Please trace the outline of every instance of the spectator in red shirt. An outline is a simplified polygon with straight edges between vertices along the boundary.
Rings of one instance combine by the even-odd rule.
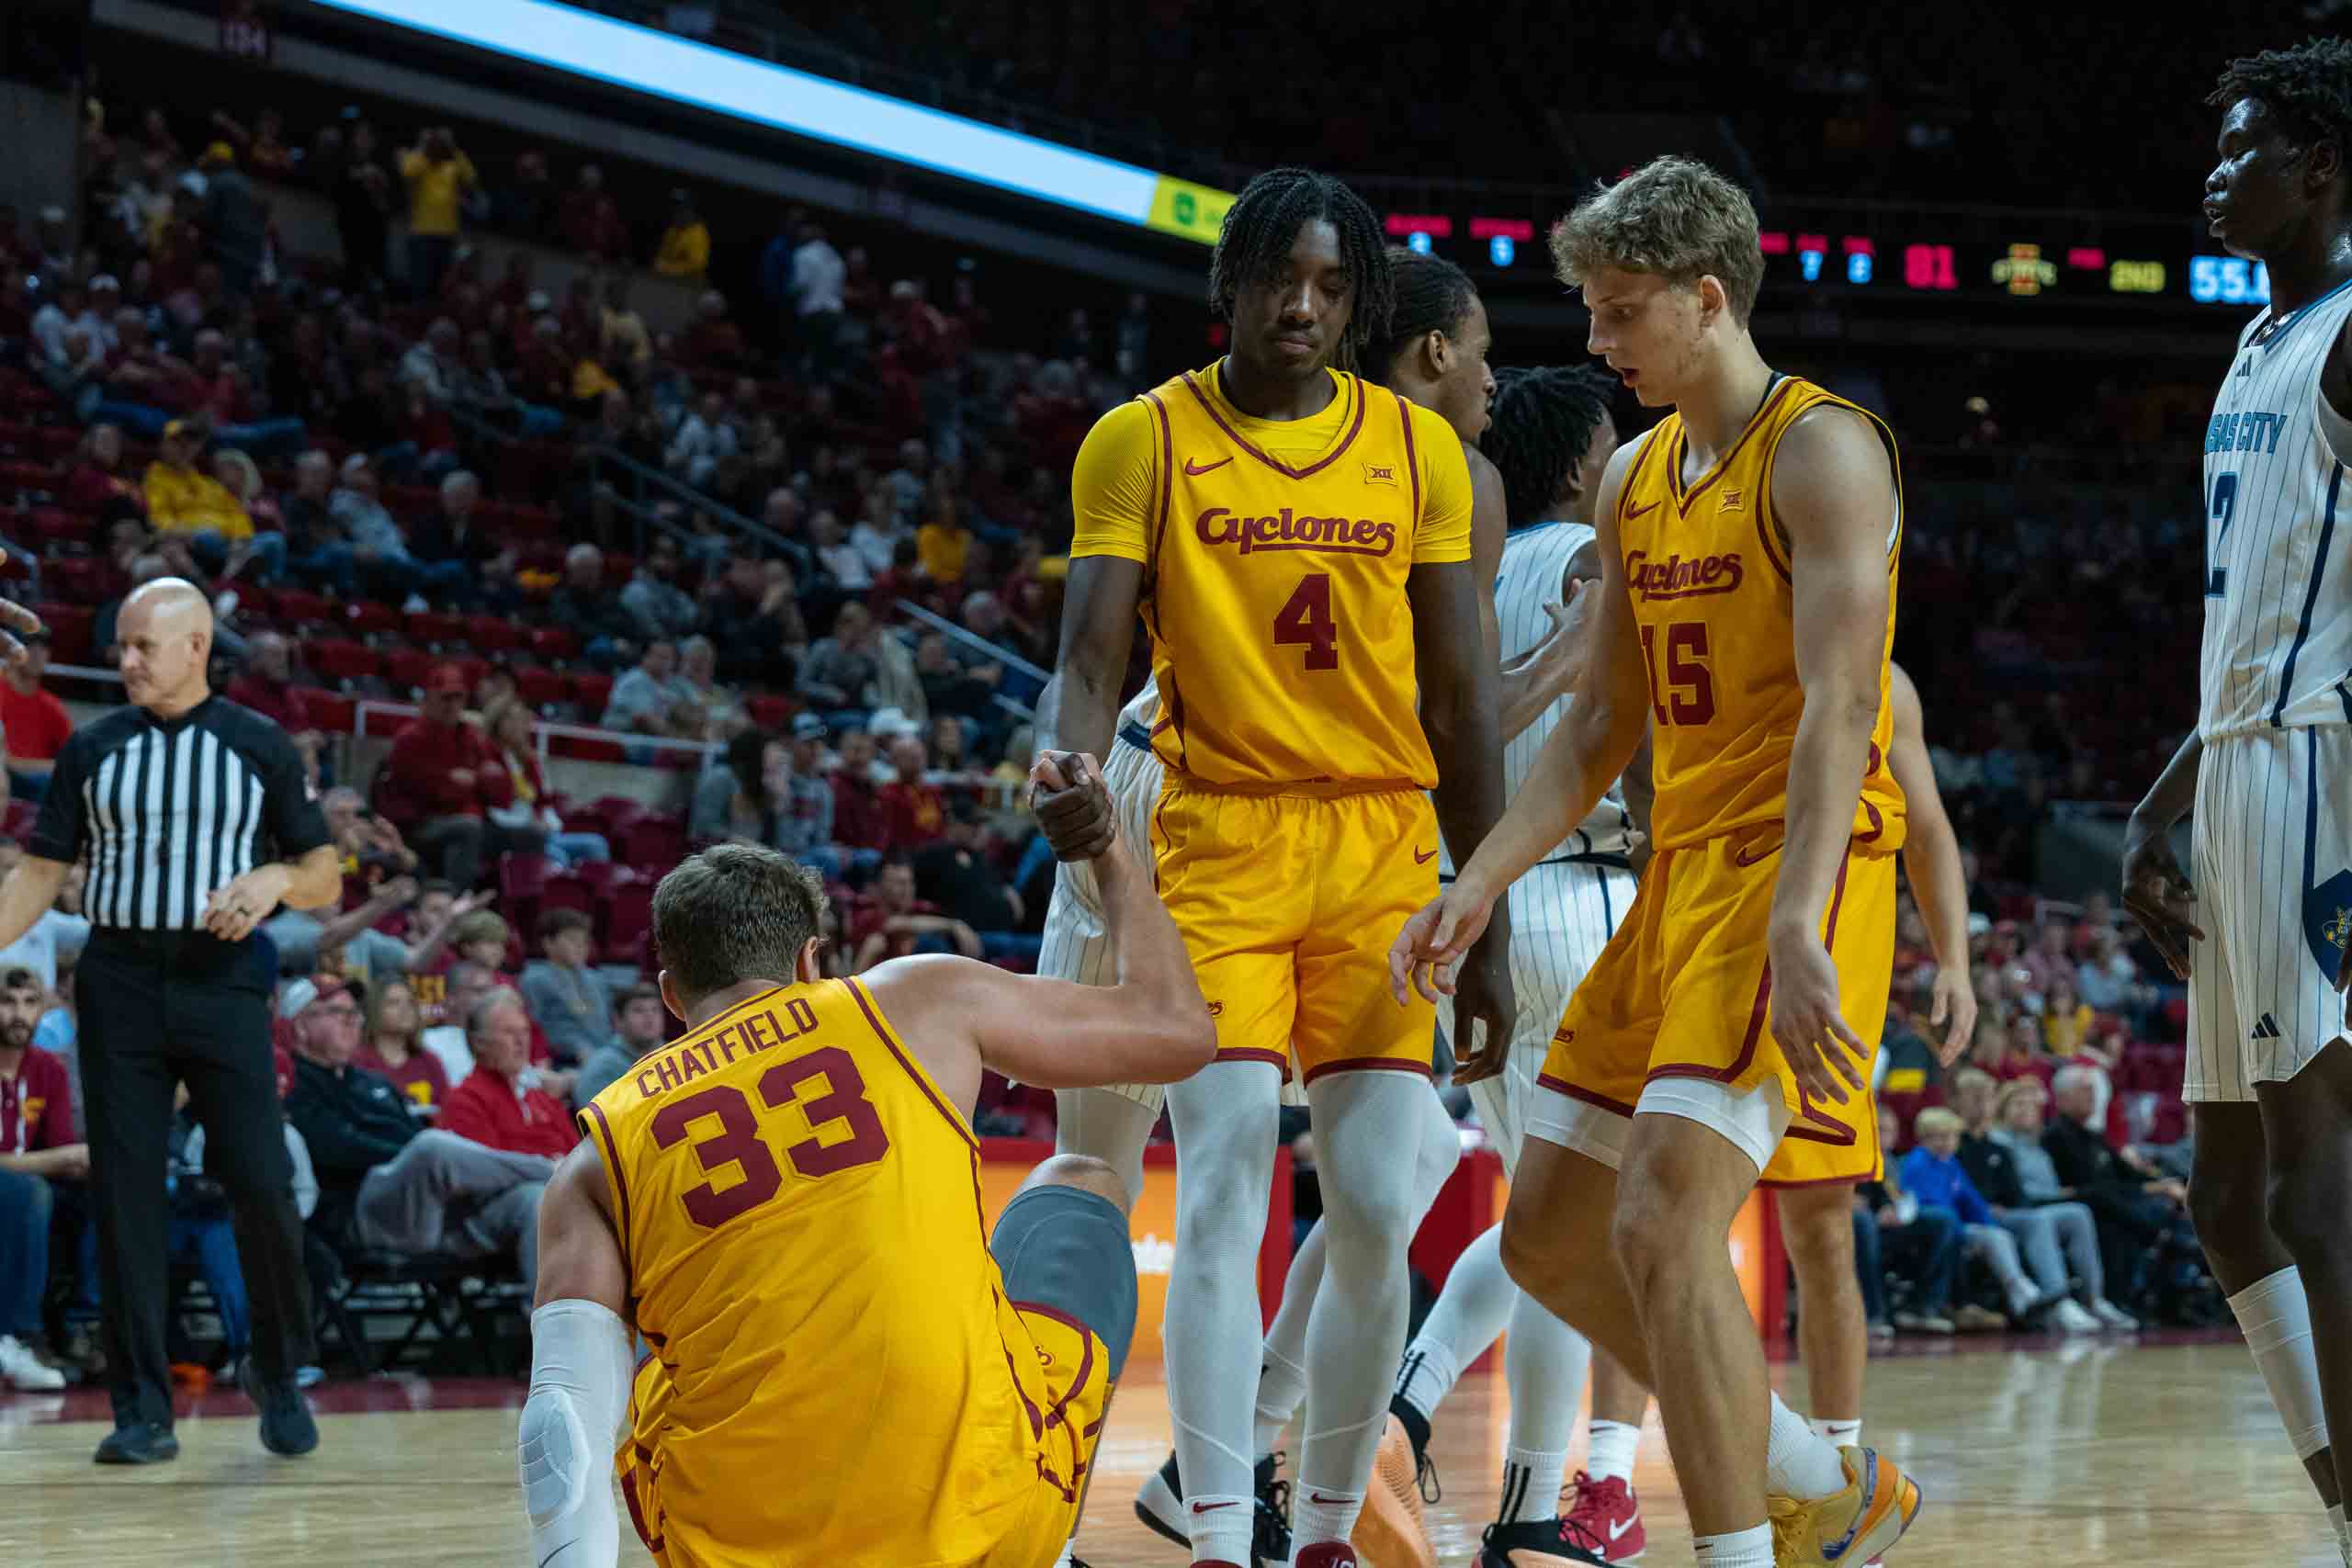
[[[520,995],[501,987],[475,1002],[467,1026],[476,1068],[450,1095],[439,1123],[444,1129],[484,1145],[508,1153],[561,1158],[577,1142],[577,1133],[566,1105],[537,1085],[537,1075],[530,1070],[531,1022]]]
[[[8,669],[0,683],[0,733],[5,733],[10,795],[15,798],[38,802],[45,797],[56,756],[75,726],[63,703],[40,686],[49,651],[49,632],[42,630],[25,636],[25,658]]]
[[[49,1254],[55,1182],[87,1179],[88,1147],[74,1136],[71,1089],[65,1066],[56,1056],[30,1043],[47,1002],[47,989],[33,971],[18,966],[0,976],[0,1379],[22,1390],[53,1391],[64,1387],[65,1378],[43,1353],[41,1303],[50,1277]]]
[[[746,347],[741,328],[729,318],[726,298],[717,290],[707,290],[699,297],[696,321],[688,328],[678,345],[677,360],[689,369],[732,370],[740,367],[745,359]]]
[[[410,1114],[429,1124],[447,1102],[452,1090],[440,1060],[422,1044],[423,1019],[414,993],[404,980],[388,979],[373,987],[367,1000],[365,1035],[353,1065],[383,1077],[405,1098]]]
[[[890,744],[889,759],[898,777],[881,790],[886,819],[882,849],[890,853],[909,853],[941,840],[946,836],[947,818],[945,797],[939,786],[922,782],[928,768],[927,748],[918,736],[903,733]]]
[[[861,973],[883,962],[921,951],[948,952],[950,946],[968,958],[980,959],[984,951],[978,936],[965,922],[939,914],[935,906],[917,899],[915,873],[910,863],[901,858],[888,861],[875,876],[871,892],[860,898],[849,927],[849,942],[855,955],[852,970]]]
[[[481,876],[485,856],[506,852],[537,853],[543,846],[544,831],[533,826],[503,826],[486,819],[485,809],[508,806],[512,797],[511,776],[490,738],[464,719],[466,682],[463,671],[452,664],[435,666],[427,681],[423,715],[395,735],[378,789],[378,807],[422,855],[438,860],[440,874],[462,889],[474,886]]]
[[[880,850],[888,831],[888,814],[880,785],[873,776],[877,747],[872,733],[861,728],[846,730],[841,737],[838,763],[831,781],[835,798],[834,841],[854,849]]]
[[[318,781],[318,760],[326,739],[316,727],[301,692],[292,682],[291,648],[282,634],[265,631],[250,638],[247,666],[227,690],[228,700],[264,715],[288,732],[303,759],[308,781],[314,786]]]
[[[74,512],[96,514],[103,524],[130,519],[143,525],[147,515],[143,489],[139,480],[122,471],[123,440],[119,427],[107,422],[93,425],[84,438],[65,483],[64,503]]]
[[[574,187],[564,196],[559,207],[557,227],[571,248],[593,257],[617,257],[627,254],[629,234],[614,198],[604,190],[600,167],[588,164],[580,169]]]

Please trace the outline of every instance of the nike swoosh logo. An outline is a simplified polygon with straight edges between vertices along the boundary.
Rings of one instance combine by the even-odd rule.
[[[1310,1492],[1309,1500],[1314,1503],[1323,1505],[1341,1504],[1351,1500],[1346,1497],[1333,1496],[1327,1496],[1318,1493]]]
[[[1238,1506],[1235,1502],[1227,1501],[1210,1504],[1194,1503],[1192,1506],[1192,1512],[1197,1515]]]
[[[1186,475],[1195,477],[1212,471],[1234,461],[1233,457],[1229,457],[1204,464],[1200,463],[1197,459],[1187,459],[1184,468]]]
[[[1609,1537],[1612,1542],[1621,1539],[1637,1525],[1638,1519],[1630,1519],[1623,1521],[1611,1521],[1609,1526]]]
[[[1757,863],[1781,850],[1784,844],[1784,840],[1776,840],[1770,844],[1751,853],[1749,848],[1743,848],[1735,853],[1735,865],[1744,868]]]
[[[1413,852],[1416,864],[1423,864],[1434,858],[1437,852],[1433,849],[1425,852],[1418,850]]]
[[[1657,502],[1653,502],[1645,505],[1629,509],[1625,514],[1628,520],[1638,517],[1656,508],[1662,503]]]

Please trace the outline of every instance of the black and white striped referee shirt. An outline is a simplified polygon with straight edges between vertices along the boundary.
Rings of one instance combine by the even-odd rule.
[[[290,739],[271,719],[214,694],[177,718],[163,720],[136,706],[121,706],[72,735],[55,759],[51,786],[26,850],[34,856],[69,863],[89,852],[84,911],[96,928],[147,931],[199,930],[209,896],[239,875],[274,861],[296,859],[331,840],[321,807],[308,795],[302,761]]]

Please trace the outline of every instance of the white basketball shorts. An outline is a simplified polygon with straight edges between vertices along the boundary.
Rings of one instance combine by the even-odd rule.
[[[2194,917],[2206,937],[2191,952],[2189,1035],[2183,1098],[2190,1101],[2249,1101],[2257,1083],[2287,1081],[2331,1041],[2352,1034],[2345,997],[2332,984],[2352,930],[2352,725],[2265,729],[2209,739],[2202,750],[2194,813],[2192,883],[2199,896]]]
[[[1538,1077],[1572,991],[1594,963],[1634,901],[1637,884],[1628,870],[1589,863],[1555,862],[1532,867],[1507,894],[1516,1022],[1502,1072],[1468,1087],[1480,1121],[1510,1174],[1514,1171]],[[1439,1021],[1459,1059],[1466,1045],[1456,1029],[1453,998],[1440,998]]]

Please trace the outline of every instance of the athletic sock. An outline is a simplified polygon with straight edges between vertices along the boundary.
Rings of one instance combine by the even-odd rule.
[[[2309,1305],[2299,1270],[2291,1266],[2277,1271],[2227,1299],[2280,1417],[2298,1459],[2306,1460],[2330,1445],[2313,1349]]]
[[[1862,1422],[1859,1419],[1846,1421],[1819,1418],[1809,1418],[1807,1425],[1815,1434],[1837,1448],[1858,1447],[1861,1445]]]
[[[1537,1452],[1513,1448],[1508,1450],[1502,1488],[1496,1517],[1498,1524],[1550,1520],[1557,1515],[1560,1487],[1566,1456],[1565,1452]]]
[[[1415,1450],[1418,1456],[1426,1447],[1430,1416],[1461,1376],[1452,1348],[1424,1332],[1408,1347],[1400,1368],[1391,1408],[1404,1419],[1409,1432],[1416,1432]]]
[[[1253,1498],[1244,1496],[1193,1496],[1185,1499],[1185,1523],[1194,1560],[1250,1563],[1250,1551],[1254,1524]]]
[[[1631,1485],[1641,1434],[1640,1425],[1597,1419],[1590,1422],[1590,1448],[1586,1469],[1591,1479],[1599,1483],[1619,1478]]]
[[[1363,1505],[1363,1493],[1333,1493],[1311,1485],[1294,1494],[1292,1529],[1295,1556],[1306,1549],[1319,1544],[1348,1541]]]
[[[1773,1568],[1774,1559],[1771,1529],[1767,1523],[1743,1530],[1716,1535],[1694,1537],[1694,1560],[1703,1568]]]
[[[1269,1454],[1305,1398],[1306,1377],[1305,1368],[1268,1348],[1263,1357],[1254,1418],[1254,1449],[1259,1455]]]
[[[1849,1485],[1844,1465],[1836,1448],[1819,1436],[1773,1393],[1771,1399],[1767,1462],[1767,1491],[1803,1501],[1834,1495]]]

